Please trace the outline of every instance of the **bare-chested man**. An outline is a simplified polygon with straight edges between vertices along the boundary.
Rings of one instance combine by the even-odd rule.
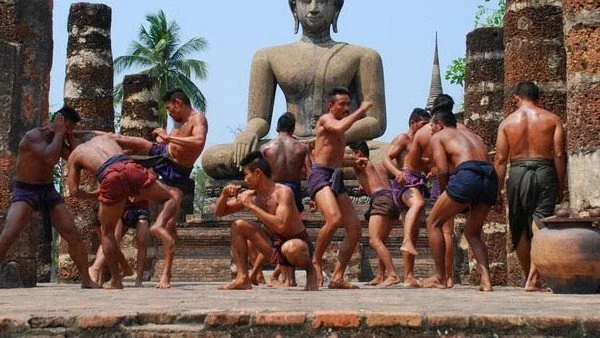
[[[261,149],[261,152],[268,161],[272,171],[272,179],[277,183],[283,184],[291,188],[294,193],[295,201],[297,208],[301,213],[304,209],[302,198],[301,180],[307,177],[310,172],[312,166],[312,162],[310,156],[310,151],[307,145],[294,139],[293,135],[295,128],[296,120],[293,114],[286,112],[278,119],[277,126],[278,136],[264,145]],[[291,286],[295,286],[295,274],[293,268],[289,269],[285,268],[282,271],[279,265],[275,269],[270,279],[271,283],[276,283],[280,271],[283,272],[283,278],[284,284]]]
[[[458,129],[455,116],[450,109],[434,109],[431,124],[432,133],[431,144],[433,155],[433,160],[438,171],[438,179],[442,193],[435,203],[427,220],[429,242],[434,260],[436,271],[435,275],[424,281],[423,287],[446,288],[445,248],[446,244],[442,228],[443,224],[468,207],[470,210],[466,218],[464,234],[477,262],[477,271],[481,273],[480,291],[492,291],[487,259],[487,250],[481,238],[481,231],[488,212],[491,206],[495,205],[497,198],[497,175],[492,165],[488,160],[488,148],[481,138],[475,134],[465,129]],[[453,176],[449,178],[450,172],[454,172]]]
[[[365,214],[365,218],[369,223],[369,244],[375,251],[378,257],[378,275],[371,281],[367,285],[386,287],[398,284],[400,280],[393,265],[392,257],[385,243],[395,223],[396,224],[399,217],[399,210],[394,198],[387,171],[382,164],[374,164],[369,161],[369,147],[365,141],[349,144],[356,157],[353,165],[359,183],[361,187],[370,197],[370,203],[369,208]]]
[[[565,151],[565,136],[562,123],[556,115],[537,106],[540,94],[537,85],[529,80],[516,85],[513,97],[519,108],[507,117],[499,127],[496,148],[495,168],[498,174],[500,191],[504,183],[507,163],[510,159],[510,169],[506,186],[509,208],[509,221],[513,244],[522,268],[526,275],[525,291],[538,291],[538,272],[530,258],[530,243],[539,219],[553,215],[556,203],[561,202],[565,185],[566,168]]]
[[[251,282],[248,273],[248,240],[265,257],[270,256],[270,260],[273,265],[279,264],[300,267],[306,270],[306,285],[305,290],[318,290],[316,274],[311,259],[313,249],[299,212],[296,207],[294,195],[291,189],[284,185],[276,183],[271,179],[271,169],[268,162],[259,151],[253,151],[241,163],[243,168],[244,178],[250,189],[241,193],[240,186],[230,184],[224,187],[216,203],[215,215],[222,216],[238,212],[245,208],[250,209],[268,231],[257,225],[241,219],[234,222],[231,229],[231,246],[237,270],[237,275],[235,279],[219,288],[224,290],[241,289],[252,289]]]
[[[104,285],[105,288],[118,289],[123,288],[121,272],[118,265],[124,265],[126,261],[115,238],[115,228],[124,211],[127,199],[137,197],[142,200],[164,202],[163,209],[159,214],[151,231],[162,239],[169,235],[164,225],[168,219],[172,218],[177,208],[175,195],[169,192],[166,186],[156,180],[156,176],[147,169],[131,160],[114,140],[111,135],[105,134],[94,137],[91,132],[81,138],[80,143],[71,154],[67,163],[68,172],[67,183],[70,194],[75,197],[84,198],[97,198],[100,203],[98,214],[101,226],[101,244],[112,279]],[[79,188],[81,173],[83,169],[95,174],[100,187],[91,193]]]
[[[184,192],[194,188],[194,181],[189,177],[196,161],[204,149],[208,127],[206,117],[201,113],[196,111],[191,107],[189,97],[180,89],[174,89],[167,92],[164,97],[164,101],[169,114],[176,124],[168,135],[163,128],[154,129],[153,133],[156,137],[156,144],[142,138],[117,135],[116,139],[120,146],[129,153],[140,155],[148,155],[158,162],[151,165],[153,170],[176,198],[178,211],[166,224],[168,231],[162,240],[165,259],[165,266],[157,288],[165,289],[170,287],[170,283],[175,243],[176,226],[176,220],[183,197]]]
[[[8,211],[5,226],[0,237],[0,261],[4,258],[7,252],[21,233],[29,223],[33,211],[40,211],[45,218],[49,218],[51,224],[68,244],[68,251],[79,271],[82,281],[81,288],[98,288],[97,284],[90,279],[88,272],[87,254],[84,245],[79,237],[73,220],[66,208],[63,199],[54,187],[53,176],[54,168],[61,157],[66,160],[73,146],[72,130],[80,119],[79,114],[69,106],[65,106],[54,114],[51,123],[47,126],[35,128],[28,131],[19,143],[16,165],[16,184],[12,192],[11,205]]]
[[[393,141],[390,148],[384,159],[385,168],[396,178],[392,181],[392,187],[399,206],[405,211],[403,217],[403,242],[401,249],[404,262],[405,278],[404,285],[408,287],[419,287],[420,285],[414,275],[414,265],[415,257],[418,253],[415,246],[418,235],[418,224],[425,207],[424,195],[426,187],[426,181],[423,173],[428,170],[427,163],[423,162],[422,155],[411,157],[405,156],[412,148],[414,136],[423,126],[428,124],[430,120],[430,115],[425,109],[415,108],[409,118],[409,132],[398,135]],[[414,159],[408,162],[407,159]]]
[[[349,111],[351,103],[348,89],[341,87],[335,87],[330,91],[327,103],[328,113],[321,116],[316,124],[316,137],[314,153],[314,163],[308,179],[309,192],[310,196],[316,203],[325,219],[325,223],[318,233],[313,261],[321,287],[323,282],[322,269],[322,259],[326,249],[337,229],[345,227],[346,235],[339,250],[338,259],[328,288],[358,288],[344,280],[344,272],[361,235],[360,221],[345,188],[341,169],[344,161],[344,153],[346,144],[345,133],[357,121],[365,117],[368,110],[372,106],[372,102],[362,102],[359,108],[351,114]]]

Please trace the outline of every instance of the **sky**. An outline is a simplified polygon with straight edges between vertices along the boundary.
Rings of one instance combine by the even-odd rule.
[[[293,18],[286,0],[221,1],[112,0],[98,1],[88,0],[88,2],[108,4],[112,9],[112,25],[111,32],[113,57],[127,54],[131,41],[135,40],[146,15],[164,11],[169,21],[174,20],[180,25],[182,42],[198,36],[208,40],[208,50],[192,56],[208,63],[208,79],[195,82],[208,99],[206,114],[209,124],[207,147],[221,143],[232,143],[234,136],[233,130],[245,126],[247,118],[247,101],[250,66],[253,53],[262,48],[299,41],[301,34],[293,35]],[[444,92],[451,95],[457,103],[462,102],[463,88],[445,81],[443,74],[452,60],[465,55],[466,34],[474,29],[474,18],[477,7],[483,0],[452,1],[442,0],[402,1],[398,0],[346,0],[338,22],[338,34],[332,32],[332,39],[375,49],[383,59],[387,116],[387,130],[379,140],[390,141],[399,133],[408,130],[408,117],[414,107],[425,107],[430,85],[436,31],[438,35],[440,64]],[[72,0],[55,0],[53,16],[54,46],[50,93],[50,109],[54,111],[62,106],[67,44],[67,18]],[[274,107],[271,136],[275,135],[276,120],[286,109],[283,95],[278,88]],[[115,77],[115,83],[121,82],[123,75],[135,73],[140,70],[133,69]]]

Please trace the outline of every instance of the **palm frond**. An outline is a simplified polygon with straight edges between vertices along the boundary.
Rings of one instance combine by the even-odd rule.
[[[175,60],[179,60],[195,52],[204,51],[208,47],[208,43],[204,38],[196,37],[191,39],[182,45],[175,51],[171,57],[171,59]]]
[[[190,59],[181,60],[175,61],[172,64],[175,69],[179,70],[185,74],[188,78],[192,76],[198,79],[202,80],[206,79],[207,75],[208,75],[207,66],[205,62],[200,60]]]
[[[206,98],[197,86],[187,77],[183,73],[177,72],[171,72],[171,76],[169,77],[172,81],[171,86],[181,88],[189,97],[193,105],[201,111],[206,111]]]
[[[113,89],[113,105],[116,106],[121,104],[124,95],[123,86],[122,82],[120,83],[118,83]]]
[[[124,71],[134,66],[145,67],[149,67],[153,65],[152,61],[142,56],[132,55],[125,55],[116,58],[113,63],[114,65],[114,70],[115,74],[119,74]]]

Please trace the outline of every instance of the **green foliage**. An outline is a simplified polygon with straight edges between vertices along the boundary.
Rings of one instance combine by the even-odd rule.
[[[474,24],[475,28],[482,27],[499,27],[503,26],[504,20],[504,16],[506,9],[506,0],[497,0],[497,8],[492,8],[483,3],[478,5],[474,20]],[[484,3],[488,3],[492,0],[484,0]]]
[[[138,41],[131,41],[129,55],[119,56],[114,61],[115,73],[120,73],[134,66],[145,69],[140,72],[153,76],[156,80],[161,97],[169,90],[177,87],[182,89],[190,98],[192,105],[202,111],[206,111],[206,98],[192,80],[192,78],[202,80],[207,77],[207,70],[206,63],[200,60],[187,58],[190,54],[200,52],[206,49],[208,44],[206,40],[199,37],[195,37],[180,45],[180,26],[174,21],[168,22],[163,10],[159,10],[157,14],[146,15],[146,20],[150,26],[141,25],[138,35]],[[123,98],[123,90],[122,83],[118,83],[113,90],[115,105],[120,104]],[[163,103],[159,103],[159,118],[161,123],[166,124],[166,109]]]
[[[459,58],[452,60],[450,65],[447,69],[445,75],[445,79],[450,81],[450,83],[459,85],[464,86],[465,77],[466,71],[466,63],[465,58]]]
[[[194,208],[194,212],[198,213],[202,212],[206,195],[206,188],[207,184],[209,184],[212,179],[207,175],[201,167],[195,166],[192,172],[192,177],[195,181],[194,202],[193,200]]]

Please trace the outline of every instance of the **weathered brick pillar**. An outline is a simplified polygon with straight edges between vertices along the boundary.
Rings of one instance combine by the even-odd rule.
[[[465,124],[469,129],[483,138],[490,150],[494,150],[498,127],[504,117],[504,60],[503,29],[499,27],[477,28],[467,35],[467,44],[465,93]],[[506,244],[507,228],[506,215],[492,208],[483,229],[483,235],[488,251],[488,260],[493,285],[507,285],[507,255]],[[469,257],[470,282],[475,282],[479,277],[475,269],[474,257]],[[466,240],[461,240],[460,245],[463,252],[468,249],[462,245],[466,244]]]
[[[111,23],[111,8],[102,4],[76,3],[71,6],[68,21],[68,37],[66,75],[64,93],[66,103],[81,113],[82,120],[80,124],[80,129],[94,129],[108,131],[114,131],[113,83],[113,64],[110,33]],[[96,251],[98,243],[96,230],[99,225],[97,218],[97,202],[80,200],[69,197],[68,192],[65,197],[69,209],[74,219],[81,237],[90,253]],[[58,279],[64,281],[75,281],[78,277],[78,271],[68,255],[65,242],[61,242],[60,251]],[[83,171],[81,188],[91,191],[96,187],[96,181],[92,173]]]
[[[10,192],[14,182],[15,163],[20,140],[28,130],[43,124],[48,120],[48,93],[53,44],[52,35],[52,0],[6,0],[0,2],[0,117],[3,127],[0,131],[0,231],[3,227],[10,204]],[[31,287],[36,285],[38,245],[45,247],[38,257],[47,264],[50,258],[49,245],[40,239],[41,218],[35,213],[29,226],[10,250],[0,269],[8,266],[8,262],[14,261],[7,270],[0,271],[0,287],[26,286]]]
[[[579,212],[591,207],[600,207],[600,2],[596,1],[574,0],[565,0],[563,6],[565,43],[567,58],[567,82],[568,86],[567,109],[567,121],[570,132],[567,136],[568,160],[568,179],[571,208]]]
[[[563,41],[562,0],[508,0],[504,21],[504,34],[505,54],[504,65],[505,87],[505,102],[504,109],[506,116],[515,110],[516,106],[512,99],[512,89],[518,82],[526,80],[535,81],[541,88],[542,92],[540,106],[558,115],[562,121],[566,122],[566,91],[565,54]]]
[[[160,126],[158,122],[158,104],[157,100],[159,95],[153,79],[149,76],[145,74],[126,75],[123,80],[123,87],[124,95],[122,105],[120,125],[120,133],[129,136],[143,137],[149,140],[153,140],[152,131],[156,128]],[[136,265],[137,250],[133,242],[134,237],[134,233],[130,231],[126,236],[122,249],[124,254],[132,266]],[[152,274],[154,262],[157,255],[158,245],[157,241],[151,239],[148,243],[147,259],[145,265],[146,271],[144,280],[148,280]]]
[[[565,124],[566,120],[566,59],[563,38],[562,1],[558,0],[508,0],[504,21],[504,34],[505,56],[504,65],[505,87],[505,96],[504,111],[505,115],[512,113],[517,108],[512,98],[512,91],[518,82],[528,80],[536,82],[541,87],[541,97],[540,106],[558,115]],[[523,274],[514,251],[508,254],[508,279],[509,285],[517,285]],[[512,245],[509,240],[507,246],[512,249]]]

